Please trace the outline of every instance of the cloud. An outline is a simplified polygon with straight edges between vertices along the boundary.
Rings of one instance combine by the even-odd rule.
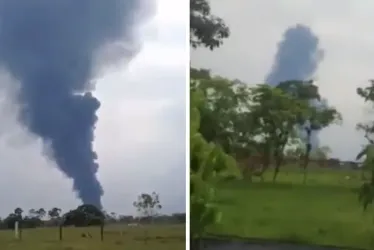
[[[104,188],[103,207],[108,210],[124,214],[131,214],[135,212],[132,203],[141,192],[158,192],[166,213],[181,211],[185,210],[185,100],[186,73],[185,64],[188,60],[185,29],[188,17],[184,13],[188,6],[171,0],[158,0],[158,11],[154,17],[139,28],[139,36],[144,42],[140,52],[130,63],[118,61],[116,65],[102,70],[95,78],[96,84],[95,96],[103,103],[98,113],[99,119],[96,130],[94,147],[98,154],[100,166],[98,176]],[[2,117],[0,129],[0,196],[3,201],[0,211],[0,215],[6,215],[18,206],[25,209],[43,207],[47,209],[56,206],[66,210],[80,204],[71,190],[72,182],[61,174],[54,165],[43,156],[43,146],[38,138],[30,135],[16,120],[17,104],[14,103],[7,86],[16,86],[16,81],[6,74],[2,74],[3,91],[0,97],[0,110]],[[173,6],[173,12],[168,11],[169,6]]]
[[[367,109],[363,102],[356,94],[356,87],[368,85],[368,79],[373,78],[372,63],[374,56],[374,33],[370,24],[374,19],[370,10],[374,7],[374,3],[370,1],[336,0],[327,1],[317,0],[305,0],[267,1],[255,0],[251,1],[239,0],[234,0],[229,3],[225,1],[215,1],[212,5],[213,12],[223,18],[231,28],[231,37],[227,39],[222,47],[212,52],[201,49],[193,51],[191,57],[192,66],[211,68],[213,73],[232,78],[240,79],[250,84],[262,83],[272,64],[277,49],[277,45],[286,29],[299,23],[309,26],[320,40],[320,47],[325,51],[324,60],[320,63],[315,77],[321,93],[327,99],[329,104],[334,106],[342,113],[344,121],[342,126],[332,126],[320,132],[320,144],[331,146],[333,156],[348,160],[352,160],[360,149],[361,145],[366,143],[361,133],[355,130],[355,124],[368,118]]]

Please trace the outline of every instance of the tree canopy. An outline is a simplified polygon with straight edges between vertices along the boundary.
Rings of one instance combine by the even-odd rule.
[[[199,107],[206,107],[204,93],[198,89],[191,89],[190,126],[190,186],[190,225],[191,237],[194,239],[201,237],[208,225],[219,222],[220,214],[215,205],[215,183],[223,178],[227,178],[232,176],[237,177],[238,173],[234,159],[225,153],[220,145],[213,142],[206,141],[203,135],[199,132],[201,123]]]
[[[194,49],[201,46],[206,47],[212,50],[218,47],[223,43],[223,39],[227,38],[230,34],[228,26],[225,23],[221,18],[216,16],[211,13],[211,8],[209,2],[206,0],[190,0],[190,44]]]
[[[334,107],[328,106],[319,93],[318,88],[312,81],[284,81],[274,87],[267,84],[250,85],[237,80],[231,80],[216,76],[212,76],[207,69],[191,69],[191,90],[195,91],[199,90],[205,101],[198,104],[197,108],[200,115],[201,124],[199,128],[199,132],[207,142],[212,142],[221,146],[224,152],[238,159],[256,156],[262,158],[261,163],[266,170],[272,160],[275,164],[274,181],[283,161],[287,148],[299,146],[298,142],[302,141],[305,145],[301,156],[307,159],[304,167],[306,171],[311,150],[311,143],[310,134],[314,131],[318,131],[335,123],[340,123],[342,119],[341,115]]]

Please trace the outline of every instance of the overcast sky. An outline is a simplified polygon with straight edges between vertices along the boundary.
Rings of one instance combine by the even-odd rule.
[[[356,123],[369,118],[368,108],[356,94],[356,87],[368,85],[368,79],[374,78],[374,30],[372,26],[374,19],[373,12],[374,2],[367,0],[356,1],[352,0],[284,0],[280,1],[262,0],[217,0],[211,1],[214,14],[222,17],[231,29],[231,37],[225,41],[224,46],[211,52],[202,48],[191,53],[192,66],[210,68],[212,72],[229,78],[237,78],[250,84],[263,83],[265,77],[270,70],[277,49],[277,45],[286,29],[299,23],[309,26],[318,37],[320,41],[320,47],[325,51],[324,60],[320,63],[315,76],[322,96],[326,97],[329,104],[334,106],[342,113],[344,121],[342,126],[332,126],[324,130],[319,136],[321,145],[329,145],[333,151],[333,156],[348,160],[352,160],[365,142],[363,135],[355,130]]]
[[[134,214],[132,203],[141,192],[150,192],[155,191],[159,193],[164,213],[185,211],[185,101],[186,65],[188,57],[186,32],[188,1],[159,0],[157,4],[157,14],[139,29],[139,38],[144,41],[141,51],[129,64],[124,62],[100,72],[97,78],[97,88],[95,94],[100,100],[102,105],[99,111],[99,120],[96,131],[95,148],[99,156],[100,167],[98,177],[104,188],[103,206],[106,210],[126,214]],[[51,162],[43,157],[41,143],[21,128],[16,121],[17,107],[9,97],[9,93],[2,92],[0,108],[2,120],[0,127],[0,195],[1,202],[0,215],[5,216],[19,206],[25,210],[42,207],[48,209],[56,206],[66,210],[76,207],[80,202],[72,191],[72,181],[64,177]],[[10,84],[13,80],[4,73],[1,77],[1,82]]]

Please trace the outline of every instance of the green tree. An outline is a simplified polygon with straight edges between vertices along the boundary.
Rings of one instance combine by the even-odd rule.
[[[220,214],[215,204],[216,199],[215,194],[215,186],[217,182],[223,178],[234,176],[239,176],[234,159],[223,152],[221,147],[213,142],[208,143],[199,131],[200,127],[200,117],[199,106],[204,105],[205,99],[204,93],[199,89],[191,89],[190,124],[190,211],[190,231],[192,242],[196,250],[200,247],[199,243],[195,244],[204,235],[207,226],[218,223],[220,219]]]
[[[248,129],[249,116],[248,104],[249,98],[249,86],[239,81],[233,81],[220,77],[211,77],[209,71],[201,69],[200,70],[192,69],[191,91],[199,91],[204,98],[204,102],[199,102],[197,106],[201,120],[199,129],[199,133],[203,136],[206,141],[215,143],[221,146],[226,153],[230,154],[234,154],[237,147],[244,147],[243,141],[247,142],[250,129]]]
[[[39,219],[42,219],[44,216],[45,218],[46,212],[44,208],[41,208],[37,210],[36,213]]]
[[[159,199],[159,195],[155,192],[150,193],[152,194],[144,193],[140,194],[137,198],[137,200],[133,202],[133,206],[135,207],[142,217],[149,221],[150,218],[151,222],[154,218],[154,217],[158,215],[158,211],[162,208],[162,206]]]
[[[280,169],[286,149],[295,144],[300,135],[299,130],[303,129],[307,136],[304,141],[305,145],[303,157],[304,181],[305,182],[311,147],[311,133],[326,127],[335,122],[341,120],[340,114],[333,108],[326,105],[322,109],[309,104],[314,100],[320,100],[318,89],[312,82],[293,81],[281,82],[276,88],[263,83],[252,87],[238,80],[230,80],[216,76],[212,76],[209,70],[191,68],[191,91],[199,90],[203,96],[205,102],[200,102],[197,106],[201,120],[199,132],[208,143],[212,142],[222,147],[224,152],[236,158],[247,175],[251,176],[255,174],[261,177],[270,166],[271,162],[275,162],[275,169],[273,179],[275,181]],[[308,120],[311,126],[305,126]],[[256,171],[259,166],[261,171]],[[302,153],[300,148],[298,153]]]
[[[370,85],[366,87],[362,88],[357,88],[357,93],[360,97],[364,99],[365,103],[369,102],[373,107],[374,103],[374,80],[370,80]],[[364,132],[364,135],[367,140],[369,144],[374,144],[374,138],[373,140],[374,130],[374,123],[373,121],[370,121],[366,122],[358,123],[356,127],[357,130]]]
[[[259,137],[267,147],[265,156],[267,163],[271,162],[270,156],[274,161],[274,170],[273,181],[275,181],[279,172],[282,162],[283,162],[286,145],[293,141],[291,140],[297,137],[295,128],[298,123],[308,117],[310,111],[308,103],[287,93],[280,88],[276,88],[266,84],[262,84],[252,88],[251,99],[252,104],[250,108],[255,126],[259,131],[258,132]]]
[[[105,216],[101,210],[93,205],[88,204],[84,204],[79,206],[75,209],[68,212],[63,216],[62,225],[66,226],[73,225],[77,227],[81,227],[93,225],[102,225],[104,221],[105,217]]]
[[[17,217],[22,218],[23,210],[22,208],[18,207],[14,210],[14,213]]]
[[[281,89],[285,92],[302,101],[307,101],[309,104],[309,111],[307,116],[305,116],[298,120],[299,129],[305,130],[306,138],[304,138],[305,144],[305,152],[303,158],[302,167],[304,171],[303,182],[306,182],[307,175],[307,171],[310,160],[310,155],[313,149],[311,140],[312,134],[325,128],[333,124],[337,124],[341,123],[342,119],[341,115],[334,107],[328,106],[326,101],[322,99],[321,95],[319,93],[318,86],[316,86],[312,80],[308,81],[291,80],[289,81],[285,81],[278,84],[277,88]]]
[[[374,198],[374,141],[373,137],[374,131],[374,122],[372,121],[357,124],[357,129],[364,132],[364,136],[369,141],[367,145],[362,148],[364,149],[357,154],[356,160],[361,160],[359,159],[365,158],[362,166],[363,170],[369,171],[371,176],[368,181],[367,181],[361,186],[359,194],[359,199],[365,210],[371,203],[372,205]],[[357,88],[357,93],[360,97],[364,99],[365,102],[369,102],[374,107],[374,82],[372,79],[369,86],[362,88]]]
[[[218,47],[223,43],[223,39],[228,38],[230,33],[229,29],[222,19],[212,14],[210,5],[207,0],[190,0],[190,45],[194,48],[201,46],[206,47],[212,50]]]
[[[60,218],[60,214],[62,210],[59,208],[55,207],[51,209],[48,212],[48,216],[52,219],[56,219]]]
[[[152,194],[144,193],[140,194],[137,198],[137,200],[133,202],[133,205],[137,210],[141,217],[141,219],[152,223],[160,210],[162,209],[162,206],[160,202],[159,195],[155,192],[150,193]],[[147,228],[145,228],[144,233],[144,243],[147,243],[149,234]]]
[[[373,144],[369,144],[357,155],[356,160],[362,159],[360,158],[365,157],[365,159],[363,163],[363,169],[371,171],[370,172],[371,176],[370,180],[364,183],[361,187],[359,191],[359,199],[365,210],[368,206],[368,205],[372,204],[374,200],[374,146]]]

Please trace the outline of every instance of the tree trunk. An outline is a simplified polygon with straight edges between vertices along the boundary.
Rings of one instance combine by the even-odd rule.
[[[280,166],[276,165],[274,171],[273,179],[273,183],[275,183],[277,176],[279,172],[279,167]]]
[[[279,148],[278,151],[276,151],[274,156],[275,160],[275,168],[273,178],[273,182],[275,182],[277,177],[280,170],[280,168],[283,162],[283,154],[284,148],[286,144],[286,142],[282,142],[282,143]]]
[[[279,172],[281,164],[281,157],[278,152],[277,154],[276,152],[275,159],[275,165],[273,179],[273,183],[275,182]]]
[[[306,148],[306,152],[304,157],[303,168],[303,184],[306,184],[307,176],[307,168],[309,164],[309,159],[312,148],[311,139],[311,132],[312,132],[310,128],[308,128],[306,129],[307,137]]]
[[[310,150],[307,150],[307,152],[304,158],[303,167],[303,184],[306,184],[307,177],[308,171],[309,160]]]

